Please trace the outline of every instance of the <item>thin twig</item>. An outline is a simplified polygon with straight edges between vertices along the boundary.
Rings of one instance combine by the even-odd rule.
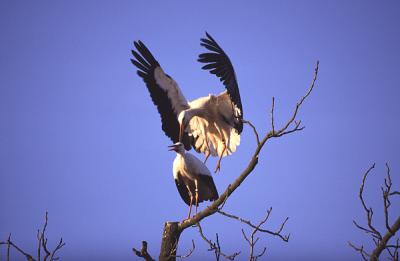
[[[259,135],[255,126],[256,125],[253,125],[250,121],[246,120],[243,119],[242,122],[249,125],[252,128],[256,138],[257,145],[260,145],[260,142]]]
[[[201,223],[197,223],[197,226],[201,237],[204,241],[208,243],[209,247],[209,251],[214,251],[216,258],[216,260],[219,260],[221,255],[222,256],[229,260],[233,260],[242,252],[236,252],[230,255],[224,254],[221,250],[221,246],[220,246],[218,234],[216,234],[216,243],[213,242],[204,235],[202,228],[200,224]]]
[[[60,250],[64,245],[65,247],[65,243],[64,243],[62,238],[61,238],[58,244],[54,250],[52,252],[50,256],[50,260],[57,260],[60,258],[56,257],[55,256],[56,252]]]
[[[10,259],[10,253],[11,247],[12,247],[20,253],[25,256],[27,260],[31,261],[35,261],[35,259],[28,253],[27,253],[24,251],[14,243],[12,242],[11,237],[11,233],[10,233],[8,238],[6,242],[0,242],[0,245],[7,245],[7,261],[11,260]]]
[[[275,133],[275,129],[274,116],[275,99],[274,96],[273,98],[272,96],[272,100],[271,113],[271,122],[272,132]]]
[[[259,254],[258,255],[254,255],[254,248],[259,239],[258,237],[255,241],[254,238],[255,234],[259,231],[261,231],[261,228],[260,228],[268,219],[272,211],[272,208],[270,208],[267,212],[266,216],[261,220],[257,226],[255,226],[249,238],[246,236],[244,231],[242,228],[242,233],[245,239],[248,243],[250,247],[249,260],[250,261],[255,261],[260,257],[265,254],[266,250],[266,247],[264,247],[263,251]]]
[[[391,204],[389,197],[390,191],[391,193],[392,182],[390,172],[390,168],[388,164],[389,163],[386,163],[387,173],[387,178],[384,179],[385,188],[381,187],[383,200],[384,202],[384,207],[385,223],[387,230],[390,231],[389,218],[389,208]]]
[[[379,232],[372,224],[373,211],[371,207],[367,207],[363,195],[366,180],[368,175],[375,166],[374,164],[364,173],[363,177],[359,192],[359,197],[362,205],[366,213],[368,228],[364,227],[360,225],[355,221],[353,221],[354,225],[359,229],[371,235],[373,241],[375,245],[375,248],[370,255],[364,250],[363,246],[359,247],[355,247],[354,245],[349,242],[349,245],[354,249],[361,254],[364,260],[367,260],[366,256],[367,257],[374,261],[378,260],[382,252],[386,249],[389,254],[393,260],[398,260],[398,252],[399,246],[397,238],[396,245],[389,245],[389,241],[397,232],[400,228],[400,215],[392,225],[390,225],[389,216],[389,208],[391,205],[390,199],[392,186],[392,182],[390,172],[390,168],[388,164],[386,164],[386,172],[387,176],[384,180],[384,187],[381,187],[384,209],[384,216],[386,231],[383,233]],[[392,253],[391,247],[394,251]]]
[[[38,228],[37,233],[38,246],[37,253],[37,260],[41,261],[40,260],[41,252],[41,237],[43,236],[42,232],[41,234],[39,229]]]
[[[37,260],[40,261],[41,259],[41,251],[42,247],[43,249],[46,254],[43,258],[44,261],[50,260],[48,261],[58,260],[59,258],[60,257],[55,257],[55,255],[65,244],[61,238],[58,244],[52,252],[49,251],[47,247],[47,239],[45,235],[46,230],[48,222],[48,212],[46,212],[44,226],[42,232],[39,231],[41,230],[37,230],[36,238],[38,242],[37,255]],[[35,259],[28,253],[24,251],[14,243],[11,240],[11,233],[8,238],[7,242],[0,242],[0,245],[7,244],[7,260],[11,259],[10,258],[10,248],[11,246],[27,258],[27,260],[35,261]]]
[[[264,247],[262,252],[259,254],[255,256],[254,255],[254,260],[258,260],[258,258],[259,258],[265,254],[266,252],[266,247]]]
[[[10,232],[7,242],[7,261],[11,260],[10,259],[10,244],[11,234]]]
[[[43,260],[46,261],[47,259],[51,254],[51,253],[47,248],[47,237],[46,239],[45,234],[48,222],[48,212],[46,211],[45,217],[45,221],[44,226],[42,232],[42,237],[41,235],[42,243],[42,247],[46,254]]]
[[[316,67],[314,73],[314,77],[309,88],[307,92],[296,105],[295,109],[292,116],[285,126],[281,129],[278,132],[278,134],[286,130],[292,123],[296,118],[298,111],[300,107],[306,98],[309,96],[313,89],[317,78],[319,67],[319,61],[317,61]]]
[[[192,248],[190,249],[188,254],[184,255],[171,255],[171,257],[181,258],[182,259],[187,258],[191,256],[195,249],[195,244],[193,239],[192,241]]]
[[[374,213],[372,208],[370,207],[368,208],[363,197],[363,190],[364,192],[365,182],[367,177],[371,171],[371,170],[375,168],[375,162],[365,173],[363,177],[362,183],[360,187],[359,193],[359,197],[363,207],[366,213],[368,226],[370,229],[371,233],[375,236],[380,240],[382,239],[382,235],[380,233],[372,224],[373,213]]]
[[[282,239],[283,241],[288,242],[290,235],[282,235],[281,233],[285,225],[288,220],[288,216],[282,223],[280,227],[277,231],[273,231],[265,229],[258,228],[257,230],[261,232],[267,233],[278,237]],[[258,227],[250,222],[252,221],[247,220],[229,213],[219,210],[218,213],[225,216],[230,218],[235,219],[253,228],[254,229]],[[268,211],[269,214],[271,210],[272,212],[272,208],[271,207]]]
[[[353,248],[356,251],[360,253],[363,259],[363,260],[368,261],[368,257],[371,255],[367,253],[364,249],[362,245],[360,246],[362,247],[357,247],[350,242],[348,242],[349,246]]]

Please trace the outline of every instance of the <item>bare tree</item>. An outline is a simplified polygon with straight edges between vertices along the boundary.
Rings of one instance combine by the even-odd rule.
[[[259,254],[255,254],[255,246],[259,238],[254,239],[255,234],[259,232],[271,235],[279,238],[286,242],[289,240],[289,235],[283,235],[282,232],[286,223],[288,218],[283,221],[279,228],[274,231],[262,228],[261,227],[268,219],[273,208],[269,209],[265,218],[256,225],[248,220],[239,217],[221,210],[231,195],[254,170],[258,162],[259,155],[267,141],[303,130],[305,127],[301,125],[301,121],[297,119],[298,112],[305,99],[309,96],[313,89],[317,78],[319,62],[317,61],[313,78],[309,88],[305,95],[297,103],[291,116],[287,121],[280,129],[276,129],[275,124],[274,112],[276,99],[272,98],[271,119],[271,130],[264,135],[261,139],[256,127],[249,121],[242,120],[251,127],[255,136],[257,145],[250,161],[247,166],[241,173],[225,190],[213,203],[191,218],[178,222],[166,222],[163,230],[161,247],[159,260],[166,261],[176,260],[177,254],[177,248],[180,236],[184,230],[193,226],[198,227],[201,238],[209,245],[211,251],[214,251],[216,259],[219,260],[221,256],[229,260],[233,260],[241,253],[226,254],[222,252],[218,234],[216,234],[216,241],[214,242],[206,237],[203,232],[200,222],[205,218],[217,213],[239,221],[244,224],[253,228],[253,232],[247,237],[243,231],[243,235],[250,247],[249,260],[255,260],[267,252],[265,247]],[[153,260],[147,251],[147,244],[144,240],[141,251],[133,249],[136,255],[147,260]]]
[[[46,212],[45,217],[45,222],[42,231],[38,229],[36,238],[38,242],[37,253],[36,259],[30,254],[24,251],[11,240],[11,232],[6,241],[0,241],[0,246],[3,245],[7,246],[7,252],[6,256],[8,261],[10,260],[10,253],[11,247],[24,256],[27,260],[32,261],[41,261],[39,260],[47,261],[58,260],[60,257],[56,257],[56,253],[65,245],[62,238],[60,240],[56,247],[52,250],[49,250],[47,244],[48,240],[46,236],[46,230],[48,222],[48,212]]]
[[[381,187],[384,208],[385,231],[379,231],[373,224],[373,216],[374,212],[371,206],[369,208],[365,202],[363,194],[366,180],[371,170],[375,168],[375,163],[365,172],[359,192],[359,197],[366,215],[367,226],[363,226],[355,221],[352,221],[356,227],[362,231],[370,235],[375,247],[372,251],[367,251],[363,245],[359,247],[350,242],[349,244],[355,251],[359,252],[363,260],[370,260],[374,261],[378,260],[383,251],[386,250],[392,260],[399,261],[399,238],[393,239],[400,227],[400,216],[397,217],[395,222],[392,225],[389,220],[389,212],[391,204],[391,198],[395,196],[400,196],[400,191],[392,191],[392,182],[389,165],[386,162],[386,174],[387,176],[384,180],[384,186]]]

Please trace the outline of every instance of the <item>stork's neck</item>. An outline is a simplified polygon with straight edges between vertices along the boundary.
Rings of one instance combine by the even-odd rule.
[[[176,150],[177,157],[185,157],[185,149],[184,148],[180,148],[177,152]]]

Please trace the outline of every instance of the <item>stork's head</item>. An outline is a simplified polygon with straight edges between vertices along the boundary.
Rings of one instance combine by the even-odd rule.
[[[167,147],[169,147],[169,151],[174,151],[178,153],[184,153],[185,151],[183,143],[179,142],[176,143],[170,146]]]

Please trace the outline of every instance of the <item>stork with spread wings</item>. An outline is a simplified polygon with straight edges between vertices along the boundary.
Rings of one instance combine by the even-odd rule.
[[[205,162],[210,156],[219,156],[215,172],[219,171],[222,157],[229,155],[236,151],[236,147],[240,144],[240,137],[243,127],[243,110],[237,80],[231,61],[222,49],[210,35],[206,32],[206,38],[201,39],[201,45],[210,51],[199,55],[198,61],[205,64],[202,68],[217,76],[227,89],[218,95],[210,95],[196,99],[192,101],[187,101],[177,83],[168,75],[164,71],[147,47],[140,41],[134,42],[136,50],[131,50],[134,57],[131,61],[138,69],[137,73],[144,80],[154,104],[156,105],[161,118],[163,130],[173,143],[182,142],[186,150],[190,150],[192,146],[197,152],[206,154]]]

